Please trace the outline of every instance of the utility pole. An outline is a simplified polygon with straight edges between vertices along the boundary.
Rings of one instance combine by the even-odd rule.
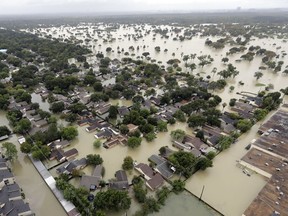
[[[199,196],[199,200],[202,200],[202,196],[205,188],[205,185],[203,185],[200,197]]]

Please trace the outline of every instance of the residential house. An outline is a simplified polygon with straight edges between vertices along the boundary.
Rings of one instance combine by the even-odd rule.
[[[98,188],[101,180],[102,180],[102,165],[97,165],[90,176],[88,175],[84,175],[81,177],[80,186],[84,187],[89,190],[92,191]]]
[[[72,149],[71,149],[65,152],[61,149],[53,149],[51,152],[49,160],[53,160],[56,159],[60,162],[64,162],[65,160],[69,160],[73,158],[78,155],[78,150],[74,148]]]
[[[139,126],[132,124],[127,124],[127,125],[129,132],[129,133],[134,132],[138,129]]]
[[[123,106],[122,106],[117,109],[118,111],[119,116],[122,118],[130,112],[128,108],[129,107]]]
[[[48,125],[48,124],[47,120],[41,119],[37,121],[33,121],[31,122],[34,127],[41,128]]]
[[[70,142],[67,140],[61,140],[63,141],[59,140],[55,140],[57,141],[54,141],[46,145],[48,146],[52,149],[61,149],[66,147],[70,145]]]
[[[79,159],[68,162],[56,169],[57,172],[60,173],[70,174],[74,171],[72,170],[79,170],[83,169],[87,166],[87,162],[86,158],[81,158],[83,159]]]
[[[165,159],[160,156],[156,155],[151,155],[148,160],[155,164],[155,170],[162,175],[162,177],[166,179],[170,179],[173,175],[173,171],[169,162]]]
[[[155,173],[152,168],[147,165],[147,164],[140,163],[133,167],[142,174],[146,181],[145,183],[146,185],[149,189],[154,190],[158,188],[164,183],[164,179],[163,178],[159,173]]]
[[[103,144],[104,147],[106,148],[110,148],[115,146],[119,144],[122,144],[123,145],[127,143],[127,137],[126,137],[122,135],[116,135],[118,136],[108,138],[108,140],[104,143]]]
[[[125,189],[129,189],[129,185],[127,176],[125,171],[121,170],[117,170],[115,174],[116,180],[114,180],[109,183],[109,187],[113,189],[121,190]]]

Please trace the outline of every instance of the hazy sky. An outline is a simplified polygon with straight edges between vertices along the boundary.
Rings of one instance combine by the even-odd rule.
[[[24,14],[55,13],[63,12],[67,13],[84,12],[121,12],[144,11],[158,11],[189,10],[193,11],[198,10],[225,9],[235,9],[236,7],[240,7],[244,9],[251,8],[288,8],[288,0],[0,0],[0,15],[9,14]]]

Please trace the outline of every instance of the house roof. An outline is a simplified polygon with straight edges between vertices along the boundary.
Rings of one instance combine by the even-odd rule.
[[[168,179],[172,177],[173,176],[173,172],[171,171],[169,162],[165,161],[165,162],[157,166],[156,169],[164,178]]]
[[[92,176],[93,176],[97,177],[102,178],[102,173],[101,175],[102,171],[102,165],[97,165],[94,170],[93,169]]]
[[[127,177],[126,172],[122,170],[118,170],[117,172],[116,170],[115,176],[118,181],[128,181]]]
[[[152,155],[147,159],[157,165],[159,165],[165,162],[166,160],[163,158],[157,155],[154,154]]]
[[[122,170],[117,170],[119,171],[116,171],[115,175],[116,179],[115,181],[111,181],[109,185],[110,188],[121,190],[122,189],[128,189],[129,187],[129,185],[127,177],[126,172]]]
[[[148,179],[152,178],[154,173],[151,167],[150,168],[147,164],[141,163],[139,163],[139,164],[135,166],[135,169],[139,171],[140,172],[145,175],[145,179],[147,175]]]
[[[151,179],[146,181],[146,185],[152,190],[154,190],[161,186],[164,182],[164,180],[162,176],[158,173],[156,173]]]
[[[0,182],[4,180],[4,179],[13,178],[14,177],[12,173],[7,169],[3,169],[1,170],[0,171]]]
[[[129,107],[123,106],[122,106],[118,108],[118,112],[120,116],[123,116],[129,113],[130,112],[128,108]]]
[[[82,186],[89,190],[90,190],[92,185],[96,186],[97,187],[98,187],[100,182],[101,178],[94,176],[89,176],[85,175],[81,177],[80,186]]]

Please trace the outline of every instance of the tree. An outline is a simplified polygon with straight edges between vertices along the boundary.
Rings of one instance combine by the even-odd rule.
[[[128,133],[129,131],[129,129],[127,125],[123,124],[121,125],[120,125],[119,129],[121,134],[125,134],[124,135]]]
[[[102,83],[97,81],[97,83],[96,81],[93,85],[94,90],[98,92],[102,91],[103,89]]]
[[[6,142],[2,144],[2,148],[4,149],[4,154],[7,159],[8,157],[8,160],[12,160],[17,159],[18,156],[17,155],[18,152],[15,145],[14,144],[9,142]]]
[[[110,210],[117,211],[122,210],[129,209],[131,204],[131,199],[129,196],[127,191],[121,191],[110,189],[106,190],[108,191],[103,192],[101,191],[96,194],[94,201],[94,207],[98,208],[96,209],[106,210]]]
[[[123,161],[123,162],[122,166],[123,170],[129,170],[133,169],[134,165],[133,166],[133,161],[132,157],[128,156],[126,156]]]
[[[153,132],[151,132],[144,135],[144,136],[147,141],[147,142],[151,142],[152,141],[156,138],[156,134]]]
[[[143,211],[144,215],[147,215],[154,212],[158,212],[160,209],[160,207],[156,199],[152,197],[148,197],[145,201],[145,203],[143,205]]]
[[[167,132],[168,131],[167,127],[167,123],[161,120],[157,122],[157,130],[160,132]]]
[[[173,115],[173,117],[177,119],[177,120],[181,122],[185,122],[186,121],[185,114],[182,110],[181,111],[180,109],[176,111]]]
[[[191,176],[194,169],[195,161],[196,161],[195,156],[191,153],[190,152],[178,151],[169,156],[169,160],[173,165],[176,169],[176,172],[180,174],[182,174],[187,178]]]
[[[20,150],[22,153],[29,154],[31,152],[33,145],[27,142],[25,142],[20,145]]]
[[[78,136],[78,132],[77,128],[72,126],[68,126],[68,127],[63,128],[60,133],[61,133],[61,137],[64,139],[68,140],[72,140]]]
[[[174,180],[172,183],[172,187],[173,187],[172,191],[177,194],[183,191],[184,191],[185,187],[185,182],[180,180]]]
[[[256,109],[253,114],[254,118],[258,121],[259,121],[265,118],[268,113],[268,110],[264,109]]]
[[[231,98],[229,102],[229,106],[233,107],[234,106],[235,106],[237,99],[233,98]]]
[[[117,106],[110,106],[109,111],[109,118],[114,119],[118,118],[117,117],[118,111]]]
[[[137,184],[133,184],[133,190],[136,200],[140,203],[144,203],[146,200],[147,189],[144,187],[143,180],[140,180]]]
[[[232,137],[228,136],[221,136],[219,139],[217,144],[220,151],[222,151],[229,148],[233,142],[235,140]]]
[[[253,125],[251,121],[248,119],[242,119],[238,121],[236,127],[238,129],[243,133],[247,132]]]
[[[256,80],[260,79],[263,75],[263,73],[261,72],[255,72],[254,75],[255,78],[256,76]]]
[[[228,62],[229,60],[229,58],[225,57],[223,57],[221,61],[224,63]]]
[[[14,132],[17,133],[23,134],[30,130],[31,128],[31,122],[27,119],[25,118],[24,120],[24,118],[20,120],[16,125],[14,129]]]
[[[49,147],[45,145],[41,146],[40,144],[36,144],[32,147],[31,152],[32,150],[32,157],[36,160],[42,160],[47,159],[50,153],[50,149]]]
[[[93,146],[96,148],[100,148],[102,143],[101,144],[101,140],[100,139],[96,139],[93,143]]]
[[[206,157],[211,160],[215,158],[216,154],[215,152],[211,151],[207,153]]]
[[[0,137],[3,136],[7,135],[8,137],[11,133],[11,132],[8,128],[7,126],[0,126]]]
[[[227,103],[225,101],[223,104],[222,102],[222,108],[223,106],[222,112],[224,109],[227,105]]]
[[[167,186],[163,186],[161,189],[156,191],[156,196],[158,200],[158,202],[162,205],[166,204],[165,203],[166,198],[167,199],[170,192],[169,188]]]
[[[128,147],[132,148],[132,149],[137,147],[141,145],[142,140],[139,136],[139,138],[137,137],[131,136],[133,137],[129,137],[127,143]]]
[[[51,106],[50,109],[53,113],[60,113],[65,109],[65,105],[64,102],[60,101],[58,102],[51,103],[53,104]]]
[[[212,167],[213,166],[213,162],[209,159],[205,157],[199,157],[196,162],[195,167],[196,170],[204,170],[209,167]]]
[[[201,114],[193,114],[188,118],[187,122],[189,127],[194,127],[192,128],[205,125],[206,121],[207,121],[206,117]]]
[[[103,160],[99,154],[89,154],[86,156],[87,162],[87,164],[90,165],[99,165],[103,163]]]
[[[172,130],[170,134],[173,139],[181,142],[184,138],[186,134],[185,131],[184,131],[180,129],[177,129],[173,131]]]

